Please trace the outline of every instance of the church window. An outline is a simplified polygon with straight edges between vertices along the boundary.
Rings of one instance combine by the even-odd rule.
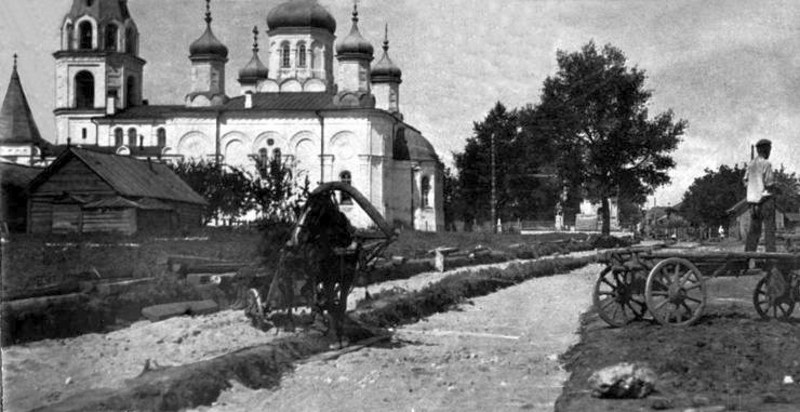
[[[274,144],[274,139],[270,138],[268,138],[267,141],[267,145],[269,146],[273,146]]]
[[[89,71],[80,71],[75,78],[75,102],[77,108],[94,108],[94,77]]]
[[[306,67],[307,61],[307,53],[305,44],[300,44],[298,50],[298,62],[299,60],[298,66],[301,67]]]
[[[87,21],[83,21],[79,26],[79,49],[83,50],[87,50],[92,49],[93,31],[92,24]]]
[[[128,146],[131,148],[135,147],[137,142],[137,132],[135,128],[129,128],[128,131]]]
[[[86,5],[87,7],[91,7],[93,5],[94,1],[92,0],[86,0]]]
[[[285,68],[289,68],[290,66],[290,47],[288,43],[284,43],[282,46],[281,56],[282,60],[281,67]]]
[[[342,171],[339,176],[341,182],[351,186],[352,183],[352,179],[350,171]],[[341,191],[340,196],[340,204],[353,204],[352,199],[350,195],[345,191]]]
[[[268,151],[266,148],[262,148],[258,150],[259,157],[260,159],[263,164],[266,164],[268,161]]]
[[[136,79],[132,76],[128,76],[127,80],[126,91],[126,102],[128,107],[136,105]]]
[[[132,28],[128,28],[126,31],[125,37],[126,49],[125,47],[127,53],[135,54],[135,32]]]
[[[124,145],[124,134],[123,129],[118,127],[114,131],[114,143],[115,147],[119,147]]]
[[[165,147],[166,145],[166,131],[163,127],[157,129],[157,145],[160,147]]]
[[[109,24],[106,29],[105,38],[105,46],[106,50],[113,51],[117,51],[117,35],[118,29],[115,24]]]
[[[431,192],[430,178],[427,176],[423,176],[421,180],[421,206],[424,208],[430,207],[430,190]]]
[[[82,139],[85,140],[87,137],[87,130],[86,128],[82,128],[81,135],[82,135]]]
[[[282,161],[282,153],[280,148],[276,148],[274,149],[273,150],[273,160],[280,162]]]
[[[393,142],[393,160],[410,160],[410,155],[407,142],[405,138],[405,129],[399,129],[396,134],[395,138]]]

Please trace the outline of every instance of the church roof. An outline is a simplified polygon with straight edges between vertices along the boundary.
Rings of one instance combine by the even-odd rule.
[[[355,4],[354,7],[352,21],[352,27],[350,33],[336,46],[337,58],[352,58],[373,60],[374,49],[370,42],[365,39],[361,34],[358,25],[358,14],[357,7]]]
[[[25,94],[22,87],[16,65],[16,57],[10,80],[2,106],[0,109],[0,143],[15,144],[37,144],[44,143],[34,119]]]
[[[202,35],[190,45],[190,57],[193,61],[195,59],[214,58],[227,59],[228,53],[227,47],[215,37],[211,28],[211,23],[212,19],[210,9],[210,0],[206,0],[206,15],[205,19],[206,23],[206,29]]]
[[[383,50],[384,52],[382,58],[372,67],[370,75],[372,83],[393,82],[401,83],[402,73],[400,69],[390,58],[388,54],[389,45],[388,36],[388,24],[385,30],[385,38],[383,44]]]
[[[250,61],[239,72],[239,82],[254,82],[259,80],[268,78],[268,69],[259,58],[258,51],[259,51],[258,44],[258,28],[254,26],[253,31],[254,36],[253,51],[253,55]]]
[[[270,31],[282,28],[317,28],[324,29],[333,34],[336,29],[336,22],[332,15],[322,6],[315,0],[289,0],[277,6],[270,11],[267,16],[267,23]]]
[[[91,1],[83,0],[74,0],[70,11],[66,17],[75,20],[84,15],[89,15],[102,22],[103,21],[117,20],[123,22],[131,17],[127,5],[127,0],[95,0]]]

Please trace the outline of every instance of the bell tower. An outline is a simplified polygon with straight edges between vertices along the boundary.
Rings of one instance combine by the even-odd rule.
[[[96,130],[90,119],[142,104],[143,67],[146,62],[138,56],[139,32],[127,8],[127,0],[73,0],[71,8],[62,21],[60,49],[53,54],[56,61],[56,91],[55,96],[56,144],[65,144],[69,137],[74,144],[95,144],[97,140]]]

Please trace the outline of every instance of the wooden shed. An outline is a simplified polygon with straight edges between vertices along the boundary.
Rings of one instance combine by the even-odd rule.
[[[25,232],[26,228],[27,208],[27,197],[25,193],[26,188],[30,183],[43,169],[10,163],[0,162],[0,186],[2,186],[0,193],[0,218],[3,230],[7,230],[11,232]]]
[[[56,160],[31,182],[28,188],[28,233],[113,232],[131,234],[142,231],[166,231],[200,226],[202,213],[207,204],[204,198],[195,192],[167,166],[159,162],[97,152],[86,149],[71,147],[61,154]]]

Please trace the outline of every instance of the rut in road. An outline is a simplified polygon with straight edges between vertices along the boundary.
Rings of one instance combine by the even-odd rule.
[[[551,411],[567,375],[560,367],[557,357],[578,341],[579,316],[591,306],[591,291],[600,265],[591,265],[565,274],[534,279],[473,300],[453,311],[437,314],[419,323],[398,328],[390,343],[345,354],[335,360],[311,362],[299,365],[295,371],[283,379],[279,388],[274,390],[251,390],[237,384],[222,394],[213,406],[195,409],[199,411],[246,411],[257,410],[314,411],[395,410],[399,411],[456,410],[526,410]]]

